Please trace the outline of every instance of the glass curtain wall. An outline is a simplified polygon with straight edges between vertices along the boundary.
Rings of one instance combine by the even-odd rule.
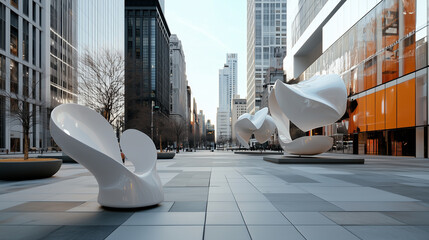
[[[309,79],[314,75],[335,73],[341,75],[346,85],[350,103],[356,107],[349,110],[349,119],[325,128],[325,135],[341,135],[339,142],[343,144],[353,139],[357,140],[345,151],[362,154],[415,155],[416,135],[416,126],[427,126],[427,47],[427,0],[384,0],[371,10],[330,47],[300,76],[299,80]],[[347,129],[346,133],[338,133],[337,128],[343,128]]]

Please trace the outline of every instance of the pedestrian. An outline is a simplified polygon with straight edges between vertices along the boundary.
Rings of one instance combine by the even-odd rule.
[[[125,155],[121,150],[121,157],[124,164],[125,164]]]

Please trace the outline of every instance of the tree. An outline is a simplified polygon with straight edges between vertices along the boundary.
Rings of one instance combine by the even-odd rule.
[[[170,127],[172,134],[174,134],[175,139],[176,143],[176,152],[179,152],[180,146],[180,144],[183,140],[185,134],[187,130],[187,125],[185,121],[179,116],[177,117],[172,117],[171,115],[170,120]]]
[[[118,52],[114,52],[107,50],[102,50],[99,54],[94,54],[87,50],[85,50],[79,61],[79,92],[80,100],[85,105],[100,113],[110,124],[115,125],[120,123],[124,113],[124,57]]]
[[[22,129],[23,139],[23,146],[24,160],[28,160],[29,156],[30,141],[29,137],[31,132],[32,126],[37,121],[35,121],[37,113],[37,106],[42,107],[42,102],[37,98],[36,93],[37,86],[41,83],[33,79],[31,87],[29,85],[29,74],[27,69],[27,72],[24,72],[22,94],[18,94],[18,83],[11,83],[11,87],[10,92],[5,92],[5,96],[10,99],[9,115],[12,122],[18,122]]]

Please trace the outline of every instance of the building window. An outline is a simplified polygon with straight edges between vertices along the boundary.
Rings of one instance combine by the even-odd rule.
[[[23,66],[23,95],[26,97],[30,96],[28,95],[29,91],[28,92],[29,88],[29,68],[27,66]]]
[[[6,50],[5,49],[5,39],[6,35],[5,30],[6,32],[5,26],[6,18],[5,11],[5,7],[4,5],[0,3],[0,49]]]
[[[31,94],[31,98],[36,99],[36,91],[37,83],[36,72],[33,68],[32,73],[32,81]]]
[[[5,102],[5,98],[4,96],[0,96],[0,148],[5,148],[5,133],[6,135],[5,127],[6,129],[5,123],[6,119]]]
[[[22,42],[23,48],[23,59],[26,61],[28,61],[29,57],[29,23],[25,20],[23,20],[23,44]]]
[[[156,86],[156,52],[155,48],[156,44],[156,20],[157,19],[153,18],[151,20],[151,38],[150,42],[151,52],[150,62],[151,68],[151,90],[155,92]]]
[[[23,12],[27,17],[29,14],[29,0],[24,0],[23,3]]]
[[[6,58],[4,56],[0,55],[0,89],[4,90],[5,89],[6,77]]]
[[[10,19],[11,17],[10,30],[10,53],[16,56],[18,56],[18,15],[13,12],[11,12]]]
[[[10,4],[14,7],[18,9],[18,4],[19,6],[18,2],[20,1],[16,0],[10,0]]]
[[[36,27],[33,26],[32,29],[33,27],[32,43],[32,62],[34,66],[36,63]]]
[[[33,1],[32,7],[33,5],[32,11],[32,15],[33,13],[32,18],[35,23],[36,21],[36,16],[37,8],[37,4]],[[54,13],[55,15],[56,11],[52,12],[53,9],[51,7],[51,20]],[[56,21],[56,18],[55,19]]]
[[[18,93],[19,86],[18,75],[18,64],[16,61],[12,60],[10,60],[10,92],[13,93]]]

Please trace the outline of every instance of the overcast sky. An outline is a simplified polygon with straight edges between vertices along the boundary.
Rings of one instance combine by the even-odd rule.
[[[176,34],[181,41],[184,49],[187,67],[187,76],[192,92],[192,96],[196,98],[198,111],[203,110],[207,119],[211,119],[212,123],[216,124],[216,110],[218,106],[218,71],[226,61],[226,53],[238,53],[238,93],[242,97],[246,97],[246,56],[247,36],[246,32],[247,24],[246,6],[247,0],[165,0],[165,14],[168,25],[172,34]]]

